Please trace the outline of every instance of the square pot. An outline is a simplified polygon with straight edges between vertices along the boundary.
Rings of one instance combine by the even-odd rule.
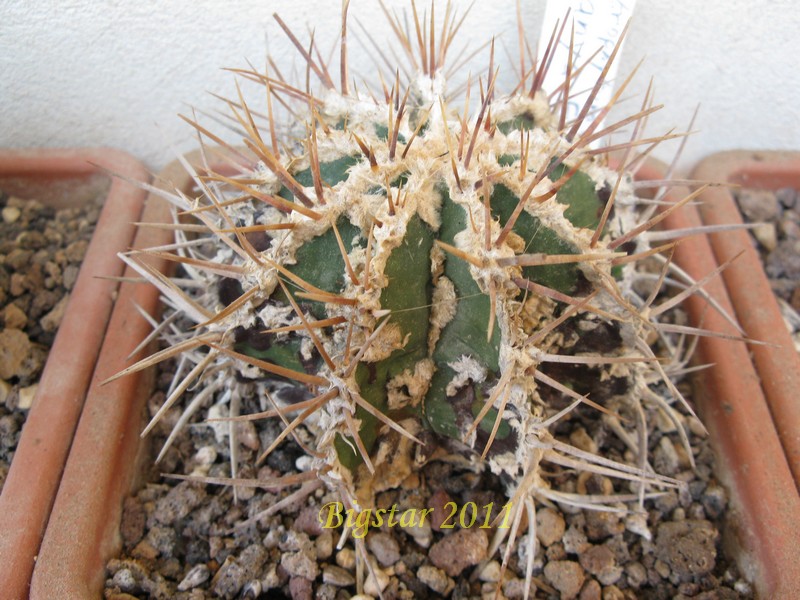
[[[120,151],[106,148],[89,149],[60,149],[0,150],[0,189],[22,198],[34,198],[57,209],[85,203],[107,188],[105,203],[48,358],[0,498],[0,596],[11,599],[27,597],[30,578],[60,480],[114,302],[119,282],[107,278],[122,275],[122,268],[115,254],[128,247],[135,233],[133,223],[140,214],[145,194],[134,185],[120,178],[110,178],[111,172],[131,180],[148,181],[149,174],[139,161]]]
[[[98,382],[131,364],[126,355],[151,328],[128,307],[133,296],[141,294],[140,304],[154,315],[158,295],[148,286],[123,284],[118,302],[63,479],[32,582],[31,598],[96,598],[102,591],[107,559],[117,554],[121,546],[119,527],[123,499],[133,485],[139,433],[143,425],[143,409],[149,394],[144,375],[127,377],[100,388]],[[715,338],[704,338],[701,343],[702,362],[717,363],[696,379],[709,383],[698,388],[700,413],[707,424],[720,459],[718,471],[732,491],[731,542],[746,573],[764,597],[788,596],[800,583],[792,553],[800,540],[791,530],[794,519],[800,519],[800,505],[790,471],[767,408],[754,367],[744,344]],[[679,244],[675,259],[697,280],[718,267],[706,236],[693,236]],[[713,311],[704,311],[705,301],[695,297],[688,303],[692,322],[716,331],[730,331],[730,325]],[[173,163],[158,179],[173,183],[164,187],[189,192],[192,182],[179,163]],[[700,222],[696,210],[689,205],[667,218],[669,228],[683,228]],[[705,289],[732,313],[723,283],[716,278]],[[663,179],[664,168],[649,162],[638,174],[644,179]],[[137,236],[137,247],[168,242],[153,239],[154,231],[143,229]],[[145,222],[158,218],[148,213],[159,209],[151,205],[159,199],[150,197]],[[676,187],[669,196],[677,201],[686,194]],[[105,465],[95,459],[99,453],[109,458]],[[196,156],[188,162],[199,164]]]
[[[800,359],[783,319],[757,251],[753,246],[749,234],[741,229],[730,234],[710,236],[711,247],[719,264],[728,260],[745,251],[722,275],[739,320],[747,336],[752,339],[768,341],[770,345],[753,345],[750,349],[772,417],[796,484],[800,489],[800,404],[797,400],[800,387]],[[755,189],[774,191],[788,186],[800,190],[800,152],[770,151],[732,151],[712,155],[701,162],[694,170],[693,177],[703,180],[713,180]],[[743,219],[729,186],[708,189],[701,197],[700,216],[705,224],[712,225],[723,223],[742,223]]]

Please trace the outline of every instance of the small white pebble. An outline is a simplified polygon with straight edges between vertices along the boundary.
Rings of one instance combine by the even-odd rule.
[[[379,567],[376,562],[372,561],[372,569],[366,571],[369,573],[364,585],[364,592],[370,595],[376,596],[380,596],[390,582],[390,577],[384,570]]]
[[[655,413],[656,418],[655,423],[657,430],[663,433],[673,433],[677,430],[675,422],[660,408]],[[673,412],[673,415],[680,418],[677,412]]]
[[[430,547],[433,537],[433,533],[429,523],[426,519],[422,526],[418,525],[414,527],[407,527],[403,528],[404,532],[410,535],[419,546],[423,548],[427,548]]]
[[[479,579],[484,582],[496,582],[500,579],[501,566],[499,562],[494,560],[486,564],[484,568],[480,571],[479,575]]]
[[[228,408],[226,403],[220,402],[210,408],[207,415],[208,425],[214,431],[215,439],[218,444],[223,444],[226,439],[227,439],[229,431],[229,423],[224,421],[216,420],[217,419],[224,419],[228,417]]]
[[[177,589],[180,591],[187,591],[196,587],[197,587],[205,582],[209,579],[210,573],[209,568],[204,564],[198,564],[191,569],[179,584]]]
[[[355,567],[355,554],[353,550],[349,548],[345,548],[336,553],[336,564],[341,567],[347,570],[352,571]]]
[[[750,596],[752,593],[752,588],[750,584],[744,581],[740,580],[735,582],[734,586],[734,590],[738,593],[744,596]]]
[[[752,231],[753,235],[766,250],[770,252],[776,248],[778,243],[776,226],[772,223],[761,223],[756,225]]]
[[[12,224],[18,220],[21,214],[21,212],[18,208],[14,207],[4,207],[2,210],[2,217],[4,222],[8,224]]]
[[[627,530],[638,535],[647,540],[652,540],[652,535],[647,525],[647,514],[637,512],[628,515],[625,520],[625,526]]]
[[[217,457],[217,451],[215,447],[210,445],[201,447],[195,454],[195,459],[199,465],[207,466],[212,464],[216,461]]]
[[[19,395],[18,408],[24,410],[29,409],[32,405],[38,389],[38,384],[36,384],[23,388],[19,389]]]
[[[687,420],[689,429],[691,433],[699,437],[704,437],[706,434],[706,430],[700,419],[694,416],[690,416]]]
[[[208,475],[210,467],[213,465],[217,457],[217,450],[211,445],[200,448],[194,455],[195,464],[190,476],[199,477],[204,477]]]
[[[295,463],[296,468],[301,472],[305,472],[309,471],[313,469],[313,463],[314,459],[308,455],[305,455],[298,457]]]
[[[124,592],[133,590],[137,584],[134,576],[130,569],[122,569],[116,572],[112,579],[113,583],[121,589]]]

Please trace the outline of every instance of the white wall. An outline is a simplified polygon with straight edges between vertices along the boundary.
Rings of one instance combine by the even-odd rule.
[[[79,145],[107,145],[121,148],[142,159],[154,171],[172,159],[176,151],[195,147],[191,129],[175,114],[190,114],[189,104],[209,112],[221,106],[208,92],[234,96],[233,76],[220,67],[263,66],[267,47],[284,73],[303,69],[295,51],[270,15],[277,11],[305,43],[308,39],[307,22],[315,26],[320,48],[330,49],[339,27],[339,2],[332,0],[239,0],[235,2],[174,0],[167,3],[143,0],[44,0],[30,3],[19,0],[0,0],[0,145],[16,147]],[[685,128],[697,103],[703,105],[681,165],[684,170],[710,152],[740,147],[800,149],[800,17],[793,0],[772,1],[736,0],[639,0],[619,71],[626,74],[642,56],[646,59],[632,91],[640,95],[654,75],[657,100],[668,106],[651,120],[649,129],[654,135],[672,127]],[[464,26],[461,41],[471,40],[473,49],[494,34],[502,34],[507,50],[498,45],[498,62],[505,67],[505,83],[514,79],[509,54],[516,56],[516,0],[477,1]],[[352,0],[350,23],[353,71],[369,77],[374,50],[359,50],[354,35],[362,37],[353,17],[358,17],[380,42],[392,37],[376,0]],[[522,18],[531,38],[538,37],[545,0],[522,0]],[[256,106],[263,106],[263,94],[248,95]],[[406,7],[406,0],[389,0],[389,7]],[[437,18],[443,14],[444,2],[437,0]],[[640,96],[627,103],[632,110],[639,106]],[[470,3],[456,0],[453,5],[462,9]],[[427,0],[418,0],[420,10],[428,6]]]

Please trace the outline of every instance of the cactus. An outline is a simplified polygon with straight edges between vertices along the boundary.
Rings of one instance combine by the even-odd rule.
[[[322,84],[322,94],[300,91],[275,74],[240,70],[239,75],[267,87],[266,127],[261,129],[242,97],[228,102],[232,116],[245,132],[244,149],[232,147],[194,120],[188,119],[205,137],[221,146],[237,167],[235,175],[189,166],[202,193],[196,201],[178,193],[160,193],[195,220],[191,225],[176,223],[176,247],[129,253],[123,258],[162,289],[172,308],[193,322],[192,329],[170,336],[172,346],[131,369],[180,353],[192,368],[166,402],[169,407],[194,380],[203,380],[209,395],[220,395],[236,381],[246,382],[262,396],[266,415],[284,418],[285,428],[259,461],[302,426],[312,433],[313,473],[339,492],[346,506],[369,507],[378,491],[394,487],[419,465],[421,440],[447,440],[507,479],[515,512],[512,542],[524,507],[537,498],[582,503],[549,489],[538,468],[546,461],[639,482],[643,490],[679,486],[678,481],[653,473],[642,455],[637,467],[590,455],[554,438],[549,427],[578,406],[588,405],[617,421],[621,410],[637,414],[642,401],[656,402],[670,416],[675,410],[650,389],[660,384],[684,402],[645,340],[661,330],[655,318],[669,307],[638,296],[634,288],[638,261],[669,250],[670,245],[650,250],[642,234],[662,218],[642,213],[629,171],[608,167],[609,150],[592,146],[607,110],[587,118],[596,87],[577,121],[565,123],[570,73],[552,105],[540,87],[547,60],[521,79],[520,92],[504,96],[495,90],[494,50],[473,116],[448,101],[442,67],[457,20],[448,10],[441,40],[423,34],[417,52],[398,21],[391,21],[417,75],[404,86],[398,76],[379,101],[349,89],[344,42],[339,90],[325,66],[289,34]],[[273,121],[273,100],[298,104],[299,141],[279,141]],[[198,284],[182,289],[145,267],[149,253],[176,260]],[[640,112],[605,129],[604,134],[641,121],[654,110],[647,99]],[[622,166],[635,162],[634,150],[646,140],[619,145]],[[496,551],[506,532],[499,530],[492,547]],[[199,232],[200,240],[187,240],[187,231]]]

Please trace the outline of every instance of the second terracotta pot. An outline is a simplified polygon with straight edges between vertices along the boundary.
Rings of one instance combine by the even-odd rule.
[[[73,437],[119,285],[113,278],[122,274],[122,267],[116,255],[128,247],[135,232],[134,222],[141,214],[145,192],[122,178],[111,178],[111,172],[130,180],[149,181],[149,174],[139,162],[123,152],[106,148],[88,149],[56,149],[0,150],[0,189],[18,197],[37,200],[56,209],[77,206],[94,198],[98,193],[105,194],[105,203],[45,366],[32,407],[29,411],[0,499],[0,597],[7,599],[25,598],[39,548]]]
[[[718,262],[723,263],[742,253],[722,275],[739,320],[748,337],[770,343],[749,346],[772,417],[796,484],[800,488],[800,372],[800,359],[774,296],[757,251],[745,230],[710,236],[711,247]],[[788,186],[800,191],[800,152],[769,151],[733,151],[715,154],[702,161],[694,170],[693,177],[700,179],[710,179],[749,188],[774,191]],[[700,198],[699,212],[703,222],[709,225],[744,222],[730,187],[709,188]]]
[[[800,565],[796,558],[800,542],[800,501],[790,467],[773,420],[759,373],[751,358],[751,350],[772,346],[749,346],[744,343],[716,337],[700,337],[696,363],[712,365],[696,378],[696,399],[701,418],[708,428],[718,461],[718,474],[731,492],[731,506],[724,535],[727,548],[734,554],[745,576],[754,583],[759,596],[766,598],[793,598],[800,586]],[[674,260],[697,282],[710,273],[721,263],[751,245],[745,232],[740,232],[745,238],[726,232],[715,236],[695,235],[684,238],[676,247]],[[731,286],[729,279],[731,270],[744,268],[740,258],[719,277],[712,279],[703,287],[726,313],[739,319],[748,337],[774,343],[785,329],[781,319],[766,330],[754,331],[747,326],[751,315],[742,313],[737,300],[746,284]],[[692,323],[709,330],[736,336],[741,334],[699,295],[694,295],[684,302]],[[694,228],[703,224],[697,209],[690,204],[666,218],[664,225],[670,229]],[[716,255],[712,243],[715,238],[723,239],[732,247],[730,255]],[[745,267],[745,278],[750,281],[764,274],[760,264]],[[651,164],[640,173],[644,178],[659,179],[662,171]],[[689,194],[687,189],[673,188],[666,198],[677,201]],[[695,171],[695,177],[705,181],[718,179],[710,173]],[[702,200],[725,189],[718,187],[709,189]],[[770,291],[762,304],[775,303]],[[726,223],[736,221],[729,213],[721,220]],[[715,208],[701,204],[701,211],[712,212]]]
[[[55,598],[92,599],[101,597],[107,560],[120,552],[121,546],[119,530],[123,501],[135,485],[139,462],[146,452],[140,436],[145,423],[146,402],[152,390],[153,368],[102,385],[103,381],[118,373],[151,350],[130,356],[139,343],[151,332],[151,326],[140,313],[140,309],[157,318],[160,311],[159,293],[152,285],[126,281],[121,285],[74,440],[40,551],[31,584],[30,598],[43,600]],[[192,193],[193,182],[177,160],[160,173],[154,184],[165,190]],[[143,227],[137,231],[133,248],[147,248],[170,243],[173,237],[171,230]],[[172,222],[168,204],[155,193],[148,196],[141,220],[149,223]],[[149,262],[156,269],[166,272],[169,265],[159,259]],[[124,275],[137,278],[138,274],[129,268]]]

